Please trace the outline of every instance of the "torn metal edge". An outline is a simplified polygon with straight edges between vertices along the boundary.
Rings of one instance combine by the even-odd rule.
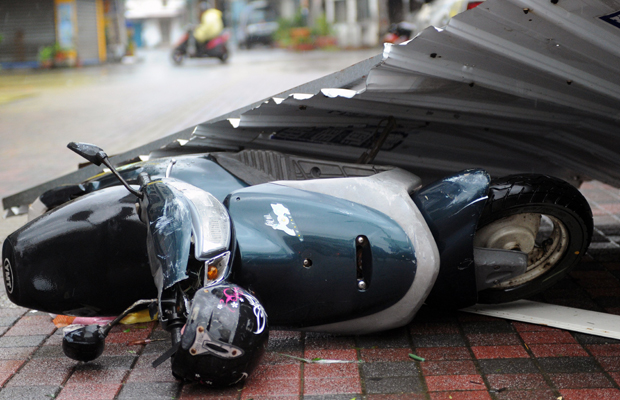
[[[609,338],[620,339],[620,316],[604,313],[525,300],[519,300],[514,302],[502,304],[478,304],[460,310],[461,311],[500,318],[557,328]]]

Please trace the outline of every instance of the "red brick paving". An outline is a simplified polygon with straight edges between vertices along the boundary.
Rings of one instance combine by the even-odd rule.
[[[420,363],[420,367],[424,375],[468,375],[477,373],[475,365],[473,361],[467,360],[465,361],[427,361]]]
[[[56,399],[59,400],[111,400],[115,398],[122,386],[120,383],[116,384],[112,384],[94,383],[90,382],[86,384],[66,384]]]
[[[435,348],[417,348],[415,354],[427,360],[455,360],[472,359],[468,349],[465,347],[437,347]]]
[[[567,331],[558,331],[552,332],[520,332],[519,334],[525,343],[529,345],[536,344],[547,344],[570,343],[577,343],[576,339]]]
[[[506,389],[514,390],[515,389],[536,389],[547,388],[549,387],[542,374],[493,374],[491,375],[487,375],[487,379],[491,388],[499,390]]]
[[[574,373],[570,374],[549,374],[550,378],[557,388],[561,389],[580,388],[606,388],[613,387],[613,383],[602,373]]]
[[[430,392],[439,391],[468,390],[486,390],[486,387],[480,375],[446,375],[442,376],[426,376],[425,378],[428,389]]]
[[[585,351],[581,345],[577,344],[533,344],[528,346],[533,353],[537,358],[554,357],[586,357],[590,355]]]
[[[615,400],[620,399],[620,390],[613,388],[615,389],[564,389],[560,391],[561,395],[563,396],[563,400]]]
[[[304,395],[326,395],[330,394],[361,393],[361,381],[359,376],[352,378],[348,377],[327,379],[304,379]]]
[[[473,392],[469,391],[470,392],[429,392],[431,400],[492,400],[491,396],[487,392],[483,391],[477,391]]]
[[[518,345],[512,346],[472,346],[471,349],[477,359],[485,359],[508,358],[528,358],[529,356],[526,351],[522,346]]]
[[[378,362],[382,361],[386,362],[407,361],[411,361],[410,355],[412,350],[408,349],[395,349],[361,349],[360,351],[362,359],[366,362]],[[418,355],[420,356],[420,349],[418,349]]]

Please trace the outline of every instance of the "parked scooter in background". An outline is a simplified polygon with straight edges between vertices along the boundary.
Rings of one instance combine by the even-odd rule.
[[[414,25],[408,22],[404,21],[403,22],[391,24],[387,32],[384,37],[384,43],[400,44],[409,40],[413,37],[414,29]]]
[[[228,46],[227,46],[230,36],[229,32],[225,31],[219,36],[202,44],[197,42],[193,35],[193,30],[188,30],[177,43],[172,53],[172,60],[177,65],[181,65],[185,58],[218,58],[223,63],[227,62],[229,55]]]
[[[269,328],[335,333],[362,334],[405,326],[423,305],[461,309],[477,302],[504,303],[540,293],[566,275],[579,261],[589,244],[593,229],[592,214],[587,201],[576,188],[559,179],[537,174],[515,175],[494,180],[482,169],[466,170],[423,187],[418,176],[398,168],[366,164],[350,164],[292,156],[265,150],[195,154],[136,163],[115,170],[100,147],[70,142],[69,148],[96,165],[104,164],[111,171],[79,184],[50,189],[39,200],[49,210],[7,237],[2,250],[4,287],[10,300],[21,306],[58,314],[82,316],[119,316],[110,325],[73,326],[65,330],[63,346],[66,356],[86,362],[103,354],[105,336],[119,319],[134,309],[148,307],[172,337],[172,348],[155,361],[155,366],[172,357],[172,373],[179,378],[214,386],[226,386],[243,381],[251,374],[266,346]]]

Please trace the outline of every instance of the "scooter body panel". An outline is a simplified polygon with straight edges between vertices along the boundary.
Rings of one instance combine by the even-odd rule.
[[[395,304],[409,291],[416,274],[416,257],[413,245],[404,231],[395,221],[374,209],[335,197],[274,184],[263,184],[239,190],[231,194],[226,201],[236,232],[240,258],[234,269],[232,280],[258,294],[269,316],[270,325],[301,329],[374,314]],[[356,246],[361,236],[370,244],[367,250],[359,250]],[[361,273],[358,267],[358,257],[365,257],[364,251],[371,256],[363,262]],[[359,287],[360,277],[365,282],[366,288]]]
[[[441,262],[440,272],[432,291],[426,301],[428,305],[454,309],[466,307],[477,303],[477,291],[475,269],[473,253],[473,240],[479,218],[486,203],[488,190],[490,183],[490,177],[486,171],[477,169],[464,171],[456,175],[441,180],[424,187],[413,196],[414,201],[421,211],[433,234],[440,254]]]
[[[59,314],[82,316],[116,316],[136,300],[156,297],[157,293],[150,270],[146,250],[146,228],[139,220],[135,210],[136,197],[123,188],[117,186],[94,192],[67,203],[41,216],[10,235],[5,241],[3,248],[5,283],[9,299],[17,305]]]

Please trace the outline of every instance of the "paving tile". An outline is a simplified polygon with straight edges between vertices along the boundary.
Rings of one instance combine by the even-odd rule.
[[[620,371],[620,357],[597,357],[596,359],[601,365],[605,371]]]
[[[119,369],[129,369],[133,366],[136,356],[102,356],[90,362],[77,365],[75,370],[96,370]]]
[[[305,358],[312,359],[319,358],[323,359],[342,360],[350,360],[357,361],[357,353],[355,349],[337,349],[333,350],[323,349],[318,349],[316,350],[307,350],[304,352]]]
[[[512,325],[507,321],[503,320],[493,319],[492,321],[478,322],[473,322],[463,323],[462,327],[465,334],[473,334],[496,333],[509,333],[514,332]]]
[[[541,325],[524,323],[520,322],[512,322],[512,325],[516,331],[521,332],[556,332],[560,329],[545,326]]]
[[[563,400],[616,400],[620,398],[620,389],[608,389],[564,389],[560,390],[561,395],[563,396]]]
[[[549,387],[542,374],[500,374],[494,375],[487,375],[486,377],[491,389],[501,390],[506,389],[514,390],[517,389],[548,389]]]
[[[29,386],[9,387],[5,388],[0,391],[0,400],[48,400],[53,399],[60,390],[60,386]]]
[[[486,359],[478,361],[482,372],[487,375],[496,374],[526,374],[539,373],[539,371],[532,359]]]
[[[0,327],[9,327],[11,326],[20,319],[20,316],[8,316],[4,317],[0,316]]]
[[[466,344],[462,336],[457,334],[444,334],[440,335],[414,335],[412,339],[413,341],[414,347],[418,348],[423,347],[446,347],[465,346]]]
[[[126,370],[77,370],[72,373],[66,384],[85,384],[90,382],[94,382],[104,384],[108,384],[121,383],[130,372]]]
[[[16,347],[14,348],[0,348],[0,360],[25,360],[33,354],[37,349],[37,347]]]
[[[620,340],[617,340],[609,338],[580,333],[573,333],[573,335],[577,341],[583,345],[584,344],[588,345],[591,344],[620,344]]]
[[[292,338],[288,337],[284,338],[272,338],[270,335],[268,343],[267,351],[277,352],[281,352],[285,353],[291,351],[297,351],[301,352],[303,349],[303,343],[300,338]]]
[[[24,363],[24,360],[7,360],[3,361],[0,361],[0,387],[3,387],[7,381],[11,378]]]
[[[497,345],[495,346],[506,345],[521,345],[521,340],[516,333],[486,333],[484,334],[470,334],[466,335],[470,345],[473,346],[490,346]]]
[[[557,358],[539,358],[537,361],[543,371],[550,373],[578,373],[585,372],[589,373],[594,372],[600,372],[601,368],[597,362],[593,358],[579,357],[561,357]]]
[[[410,326],[410,333],[413,335],[425,335],[448,334],[459,334],[460,330],[458,324],[452,323],[417,323],[417,317]]]
[[[412,361],[408,354],[411,354],[411,350],[407,348],[403,349],[397,349],[388,348],[384,349],[361,349],[360,352],[362,359],[366,362],[389,362],[408,361]]]
[[[88,382],[90,383],[78,384],[66,384],[60,393],[56,398],[58,400],[101,400],[114,399],[116,395],[120,390],[122,385],[120,384],[107,384]]]
[[[330,394],[326,395],[303,395],[302,398],[304,400],[350,400],[354,399],[358,400],[362,400],[363,396],[356,394]],[[277,400],[282,400],[284,399],[278,396]],[[263,400],[259,399],[254,398],[251,400]],[[292,400],[296,400],[299,398],[294,398]],[[266,400],[273,400],[271,399],[263,399]],[[287,397],[286,400],[290,400]]]
[[[585,357],[590,355],[585,351],[581,345],[577,344],[533,344],[528,346],[536,358],[552,357]]]
[[[469,351],[466,347],[440,347],[436,348],[424,348],[416,349],[415,354],[427,360],[456,360],[471,359],[471,355]]]
[[[353,378],[359,377],[359,369],[357,363],[352,363],[348,364],[304,364],[304,379],[320,379],[346,377]],[[296,370],[296,375],[292,374],[284,375],[286,376],[290,376],[291,379],[299,379],[300,373],[299,367]],[[278,372],[277,376],[283,376],[284,374]],[[255,374],[255,375],[259,373],[258,369]]]
[[[38,322],[36,323],[30,322],[26,322],[22,323],[26,317],[25,317],[20,320],[12,327],[5,333],[5,336],[19,336],[42,335],[48,335],[53,333],[57,329],[51,321],[44,323]]]
[[[525,343],[529,345],[536,344],[558,344],[567,343],[565,344],[577,343],[576,339],[567,331],[558,331],[554,332],[520,332],[519,334]]]
[[[239,397],[239,388],[235,386],[223,389],[217,389],[208,387],[197,383],[191,384],[184,384],[181,392],[180,399],[183,400],[237,400]]]
[[[359,376],[355,378],[345,377],[347,378],[319,379],[304,379],[304,395],[313,395],[340,394],[349,393],[354,394],[361,393],[361,382]],[[400,378],[385,378],[388,379],[402,379]],[[245,390],[243,394],[245,397]]]
[[[413,362],[377,362],[373,363],[367,363],[361,364],[361,370],[364,378],[389,377],[405,377],[407,376],[418,377],[419,371],[417,364]],[[306,376],[307,366],[304,370],[304,376]],[[424,363],[420,363],[422,366]]]
[[[29,336],[8,336],[0,337],[0,348],[30,347],[34,347],[38,346],[46,339],[47,335],[31,335]]]
[[[288,395],[294,395],[299,396],[301,390],[300,385],[300,381],[295,379],[279,379],[270,381],[263,379],[255,379],[251,378],[245,385],[241,394],[242,398],[246,399],[261,396],[272,396],[272,397]]]
[[[128,383],[143,382],[177,382],[177,380],[172,374],[170,368],[154,368],[144,368],[136,369],[132,369],[127,380]]]
[[[31,356],[34,358],[55,358],[66,357],[61,346],[42,346]]]
[[[311,333],[313,334],[307,334],[305,340],[305,347],[306,351],[311,350],[328,350],[351,349],[355,348],[355,338],[351,336],[339,336]]]
[[[558,396],[550,388],[545,390],[509,390],[500,392],[494,394],[497,400],[558,400]]]
[[[420,363],[420,367],[424,375],[471,375],[477,373],[475,365],[473,361],[469,360],[458,361],[427,361]]]
[[[620,344],[611,344],[607,345],[585,345],[586,349],[594,356],[620,356]]]
[[[431,400],[491,400],[491,396],[485,391],[468,391],[460,392],[450,391],[448,392],[431,392],[429,393]]]
[[[300,358],[304,357],[303,350],[293,351],[273,352],[269,351],[265,352],[261,361],[262,364],[294,364],[298,365],[300,362],[293,358],[286,356],[290,356]]]
[[[454,375],[432,376],[425,376],[425,379],[429,392],[441,391],[466,390],[485,390],[487,389],[480,375],[473,374],[471,375]]]
[[[137,399],[135,400],[154,399],[164,399],[179,398],[178,394],[180,393],[181,385],[180,383],[158,383],[151,382],[147,383],[128,383],[124,385],[117,397],[117,399],[121,400]]]
[[[366,392],[371,394],[386,393],[418,393],[423,392],[424,389],[420,380],[416,377],[374,377],[365,379]]]
[[[409,347],[410,345],[409,339],[406,328],[400,328],[374,334],[357,336],[356,338],[358,346],[362,348],[380,347],[381,348],[398,348]]]
[[[560,389],[573,388],[604,388],[613,387],[613,383],[602,373],[574,373],[570,374],[549,374],[550,378],[556,387]]]
[[[286,379],[299,380],[301,376],[301,369],[299,365],[288,365],[259,365],[252,374],[252,379],[263,379],[267,380],[278,379]],[[333,365],[341,365],[353,367],[357,371],[357,364],[330,364]],[[312,364],[306,364],[305,369],[312,366]],[[322,365],[316,364],[314,364],[320,366]]]
[[[399,394],[369,394],[366,396],[366,400],[427,400],[426,394],[422,393],[401,393]],[[352,400],[347,398],[342,400]],[[306,400],[306,397],[303,398]],[[328,399],[331,400],[333,399]]]
[[[21,369],[7,384],[7,386],[60,386],[68,378],[77,362],[66,358],[51,358],[47,359],[34,359],[25,364]]]
[[[471,349],[477,359],[507,358],[529,358],[529,355],[524,348],[520,345],[513,345],[511,346],[472,346]]]

